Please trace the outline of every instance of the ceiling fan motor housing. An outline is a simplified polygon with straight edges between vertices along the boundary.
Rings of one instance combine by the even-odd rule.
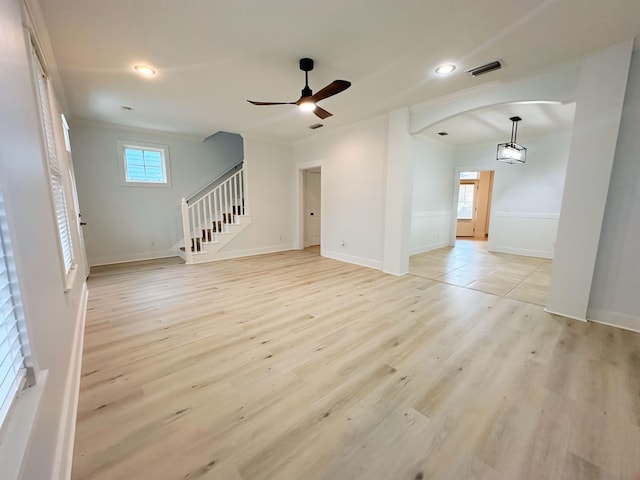
[[[308,58],[304,58],[300,59],[299,64],[300,70],[307,72],[313,70],[314,66],[314,62],[312,59]]]

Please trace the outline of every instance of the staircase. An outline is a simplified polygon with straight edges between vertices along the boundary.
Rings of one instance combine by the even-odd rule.
[[[184,258],[187,264],[193,264],[214,261],[220,258],[216,254],[234,238],[251,224],[251,217],[247,215],[245,180],[245,171],[244,167],[193,202],[182,199],[182,214],[184,238],[184,246],[180,248],[179,254]]]

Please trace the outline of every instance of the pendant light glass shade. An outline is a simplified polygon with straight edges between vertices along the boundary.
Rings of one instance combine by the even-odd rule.
[[[517,131],[517,122],[521,121],[521,117],[510,117],[512,124],[511,140],[507,143],[502,143],[497,145],[497,152],[496,159],[502,162],[511,164],[518,163],[525,163],[527,149],[523,146],[516,143]]]

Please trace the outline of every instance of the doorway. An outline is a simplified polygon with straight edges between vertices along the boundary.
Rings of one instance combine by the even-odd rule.
[[[489,170],[485,171],[460,171],[458,181],[458,192],[456,228],[456,238],[470,238],[486,240],[489,234],[490,211],[493,185],[494,171]]]
[[[321,241],[321,167],[316,167],[303,171],[303,211],[304,247],[320,247]]]

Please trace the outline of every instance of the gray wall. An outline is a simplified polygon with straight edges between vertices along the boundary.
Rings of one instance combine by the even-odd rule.
[[[640,236],[640,138],[638,131],[640,123],[640,53],[636,49],[632,58],[618,139],[600,239],[589,305],[588,318],[640,331],[640,257],[637,252]]]
[[[80,121],[72,121],[70,131],[73,158],[81,212],[88,225],[83,228],[89,265],[95,265],[162,257],[172,255],[171,248],[182,239],[182,231],[180,207],[181,198],[189,196],[232,167],[243,157],[242,139],[239,135],[221,132],[203,141],[194,138]],[[172,185],[168,187],[148,186],[124,186],[121,180],[120,159],[117,145],[118,141],[138,142],[168,145],[169,151]]]

